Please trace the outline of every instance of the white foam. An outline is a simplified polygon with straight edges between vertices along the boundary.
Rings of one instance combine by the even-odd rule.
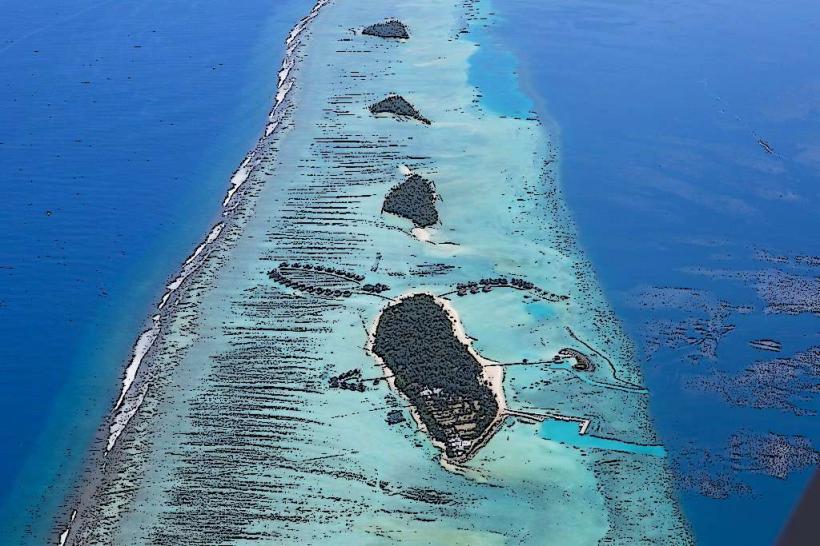
[[[298,44],[295,41],[308,24],[330,0],[319,0],[308,14],[293,28],[286,41],[287,52],[279,74],[279,82],[275,105],[269,116],[270,122],[266,128],[266,136],[270,135],[278,125],[275,114],[277,109],[293,86],[293,80],[289,76],[296,61],[293,54]],[[125,371],[122,390],[114,409],[114,413],[120,408],[135,378],[141,362],[157,338],[160,330],[160,315],[153,315],[153,325],[139,336],[134,346],[132,359]],[[168,290],[163,296],[158,306],[159,311],[164,308],[173,293],[199,265],[198,257],[219,235],[224,226],[219,222],[211,231],[206,239],[183,264],[179,275],[167,286]],[[231,178],[231,186],[223,202],[223,207],[227,206],[237,191],[248,178],[252,169],[252,164],[257,148],[247,155]]]
[[[135,378],[140,365],[144,357],[150,349],[157,337],[160,329],[160,315],[157,314],[152,317],[152,326],[141,334],[135,344],[131,361],[126,369],[123,381],[123,387],[119,398],[114,408],[114,412],[121,406],[129,389]]]
[[[240,186],[247,180],[250,174],[250,170],[249,166],[252,159],[252,155],[248,155],[231,177],[230,183],[231,185],[223,202],[223,207],[227,205]]]
[[[115,446],[116,442],[126,427],[141,405],[148,390],[148,383],[144,384],[136,398],[129,399],[122,408],[115,416],[110,426],[106,449],[106,455]]]
[[[293,86],[293,80],[288,80],[284,85],[279,88],[276,95],[276,104],[277,106],[282,103],[284,99]]]
[[[294,57],[286,57],[283,62],[282,67],[279,72],[279,76],[277,85],[280,86],[285,82],[289,74],[291,69],[295,63]]]
[[[402,175],[407,176],[412,175],[412,170],[406,165],[402,164],[398,167]]]
[[[184,262],[179,274],[173,281],[166,286],[167,290],[157,308],[161,310],[173,294],[191,273],[193,273],[202,262],[197,259],[208,246],[215,241],[220,234],[224,226],[224,223],[218,223],[212,229],[208,236]]]
[[[279,123],[275,121],[270,123],[266,126],[265,135],[266,137],[270,136],[276,129]]]
[[[314,6],[309,14],[299,21],[295,27],[294,27],[286,40],[286,45],[290,46],[307,25],[319,12],[323,6],[327,4],[330,0],[319,0]]]
[[[68,536],[72,524],[75,519],[77,514],[76,508],[71,514],[70,521],[68,525],[64,531],[60,535],[58,543],[58,546],[64,546]]]
[[[276,115],[279,107],[284,101],[294,84],[293,80],[290,76],[292,68],[296,65],[295,51],[298,44],[296,40],[310,22],[330,0],[319,0],[308,14],[297,23],[291,31],[286,40],[286,54],[278,74],[277,90],[274,105],[268,116],[269,121],[265,129],[265,137],[269,137],[279,125]],[[230,187],[222,204],[223,208],[228,206],[234,195],[249,176],[252,169],[251,163],[259,149],[258,145],[245,159],[232,176],[230,183]]]

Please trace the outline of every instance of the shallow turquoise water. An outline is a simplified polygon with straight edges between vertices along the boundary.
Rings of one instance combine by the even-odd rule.
[[[481,104],[492,111],[505,116],[516,117],[529,117],[534,107],[532,101],[521,89],[517,77],[518,60],[510,51],[497,42],[497,35],[486,30],[488,26],[499,24],[497,15],[486,19],[478,19],[470,24],[470,34],[479,46],[476,52],[469,58],[469,82],[479,90]],[[486,10],[492,10],[491,5]]]
[[[555,313],[553,309],[549,306],[541,302],[533,302],[527,305],[527,311],[535,318],[540,321],[544,321],[554,317]]]
[[[666,450],[661,445],[644,445],[597,437],[589,434],[579,434],[578,424],[554,420],[546,420],[539,428],[539,433],[542,438],[576,447],[597,449],[658,457],[666,457]]]
[[[596,273],[633,339],[640,342],[648,311],[636,304],[635,291],[646,286],[692,286],[712,291],[716,298],[754,305],[754,314],[731,317],[738,330],[721,343],[721,359],[693,366],[677,354],[660,354],[643,370],[652,394],[651,407],[665,447],[577,433],[576,424],[550,421],[539,428],[515,426],[504,439],[526,464],[497,464],[509,451],[493,443],[475,466],[504,474],[502,482],[527,487],[527,475],[539,464],[556,473],[545,489],[575,482],[594,510],[586,514],[589,536],[598,531],[600,502],[591,474],[579,462],[579,451],[676,462],[692,447],[719,450],[738,427],[805,435],[820,443],[816,421],[728,407],[715,397],[684,388],[687,376],[739,369],[762,356],[747,346],[750,337],[779,337],[790,354],[816,342],[816,316],[767,316],[752,288],[691,274],[691,267],[759,269],[758,246],[791,254],[813,252],[817,197],[816,51],[809,47],[818,18],[817,4],[799,0],[788,7],[718,1],[703,4],[574,2],[548,3],[520,0],[489,7],[470,27],[467,77],[479,94],[446,98],[416,84],[422,70],[396,64],[391,80],[363,90],[371,99],[394,89],[407,94],[427,115],[447,117],[447,99],[466,108],[472,99],[487,113],[523,120],[536,110],[544,123],[561,131],[533,148],[528,136],[492,144],[510,163],[486,161],[497,180],[472,175],[494,133],[465,135],[463,149],[441,134],[419,136],[406,123],[384,129],[381,138],[415,139],[430,156],[448,150],[440,164],[413,159],[440,184],[444,224],[432,236],[438,244],[460,236],[468,257],[455,259],[445,247],[420,247],[396,220],[375,239],[386,248],[380,280],[402,288],[410,269],[407,254],[429,261],[449,260],[460,269],[425,286],[430,289],[485,273],[489,267],[529,275],[558,291],[575,289],[565,273],[574,257],[517,253],[517,237],[543,238],[572,224],[571,218],[554,222],[541,232],[518,226],[496,242],[492,237],[508,226],[494,217],[491,204],[506,203],[525,217],[535,212],[511,198],[528,181],[527,192],[538,191],[536,169],[513,167],[523,148],[540,157],[559,143],[560,181]],[[2,28],[25,41],[0,51],[10,109],[2,113],[20,133],[0,137],[0,165],[15,183],[1,218],[20,228],[0,238],[3,292],[0,321],[4,343],[2,372],[20,381],[3,384],[4,413],[18,415],[3,431],[0,482],[17,482],[3,497],[12,537],[30,518],[17,507],[31,507],[42,517],[33,537],[51,525],[48,516],[79,467],[82,453],[116,394],[122,362],[164,282],[210,227],[231,171],[257,138],[268,108],[286,30],[309,9],[308,2],[207,6],[183,2],[154,10],[144,4],[125,14],[115,4],[89,4],[53,17],[49,6],[16,7]],[[236,297],[241,290],[264,290],[264,259],[280,255],[271,226],[288,227],[280,209],[298,180],[273,177],[263,202],[266,215],[254,223],[208,302],[212,313],[198,332],[216,339],[193,348],[176,380],[192,388],[170,412],[185,419],[198,394],[220,394],[213,357],[221,356],[235,332],[258,324],[230,306],[259,304]],[[545,358],[570,341],[560,327],[575,322],[611,355],[629,353],[582,313],[495,293],[454,300],[478,351],[501,362]],[[760,475],[745,476],[758,495],[717,500],[683,491],[684,506],[702,544],[719,544],[742,537],[750,544],[770,543],[808,476],[805,468],[782,480]],[[388,393],[375,392],[364,401],[374,413],[340,424],[335,432],[379,431],[353,443],[341,433],[337,445],[313,444],[317,457],[338,446],[381,452],[377,462],[350,454],[349,469],[365,468],[394,484],[411,466],[420,487],[428,480],[460,492],[461,483],[428,462],[436,456],[411,430],[385,429],[380,412]],[[510,369],[506,381],[516,403],[528,408],[630,408],[643,393],[627,390],[590,403],[584,396],[565,401],[561,389],[596,389],[607,382],[555,369]],[[332,339],[342,349],[327,357],[318,346],[314,358],[324,366],[361,367],[360,322],[372,319],[379,306],[362,303],[358,311],[323,315],[327,321],[342,320]],[[336,55],[361,19],[393,16],[401,5],[327,25],[323,55]],[[488,193],[474,204],[489,211],[478,220],[448,197],[479,185]],[[158,499],[191,485],[173,474],[152,467]],[[302,130],[272,171],[294,165],[314,142]],[[363,401],[314,398],[317,419],[344,408],[354,411]],[[360,178],[376,196],[399,177],[399,165],[379,165],[381,182]],[[368,272],[376,257],[363,244],[343,264]],[[756,133],[765,134],[781,155],[761,158]],[[498,527],[518,533],[529,512],[523,509]],[[503,495],[482,507],[488,512],[521,500]],[[122,529],[123,536],[144,537],[137,518]],[[329,479],[314,484],[325,493],[348,490]],[[360,204],[363,217],[379,210],[377,196]],[[399,537],[409,526],[398,516],[386,526]],[[377,493],[358,483],[349,489],[366,499]],[[163,446],[178,447],[172,419]],[[352,78],[344,89],[356,95],[367,86]],[[324,119],[314,104],[306,125]],[[616,418],[608,432],[632,431]],[[135,93],[123,92],[124,81],[137,78]],[[146,514],[163,511],[158,503],[145,502]],[[321,76],[303,83],[309,88],[326,83]],[[545,453],[525,459],[539,441]],[[564,530],[560,518],[547,521],[558,533]],[[373,523],[366,516],[357,521],[358,531]],[[187,33],[192,20],[201,22],[198,33]],[[488,252],[486,256],[470,255],[471,245]],[[306,96],[327,98],[312,88]]]

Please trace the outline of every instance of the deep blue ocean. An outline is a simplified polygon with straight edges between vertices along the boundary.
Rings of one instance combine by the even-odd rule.
[[[765,1],[715,0],[700,1],[500,0],[493,3],[503,22],[492,27],[485,37],[513,50],[518,63],[515,69],[537,112],[560,138],[561,188],[577,223],[581,241],[613,306],[636,342],[651,396],[651,411],[674,468],[681,474],[683,507],[700,545],[771,544],[798,500],[814,467],[810,460],[774,477],[758,468],[767,453],[733,458],[728,439],[773,434],[805,439],[820,447],[820,424],[812,414],[798,416],[786,409],[757,409],[728,403],[717,394],[697,387],[697,382],[724,374],[731,379],[757,361],[790,356],[820,344],[818,312],[820,269],[798,265],[795,256],[820,254],[820,3],[812,0]],[[760,272],[780,271],[808,282],[803,295],[814,304],[814,312],[770,313],[755,288]],[[653,328],[668,323],[684,325],[689,341],[653,349]],[[782,352],[774,355],[750,348],[749,340],[771,338],[782,342]],[[797,405],[811,412],[820,409],[816,395],[804,391]],[[682,288],[697,291],[696,303],[675,300]],[[699,335],[714,349],[692,349]],[[685,481],[692,478],[711,491],[709,496]],[[661,296],[653,301],[641,296],[654,290]],[[731,328],[715,342],[709,335]],[[709,336],[696,330],[706,325]],[[770,154],[758,139],[772,147]],[[700,325],[684,322],[695,317]]]
[[[137,334],[162,293],[164,284],[208,231],[219,212],[231,173],[263,132],[289,30],[313,6],[310,0],[197,1],[193,0],[15,2],[0,2],[0,151],[3,198],[0,202],[0,392],[0,523],[3,544],[44,542],[42,532],[51,528],[53,514],[81,470],[84,455],[117,394],[123,368]]]
[[[708,450],[719,461],[729,437],[740,430],[804,436],[820,447],[820,427],[812,417],[728,405],[715,394],[691,387],[691,379],[741,371],[755,361],[773,357],[750,348],[749,339],[778,338],[786,356],[820,343],[816,314],[766,314],[754,286],[726,276],[772,268],[760,255],[818,255],[820,193],[820,4],[812,0],[678,2],[563,0],[495,0],[501,22],[480,35],[509,53],[472,61],[498,67],[503,89],[512,66],[527,93],[504,100],[518,114],[534,109],[559,137],[561,185],[600,281],[644,358],[653,416],[672,464],[684,467]],[[91,2],[0,2],[0,172],[4,193],[0,209],[0,405],[0,522],[5,542],[38,544],[82,468],[83,456],[117,394],[122,370],[135,338],[170,277],[213,224],[232,171],[257,140],[270,107],[287,32],[311,7],[311,0]],[[717,462],[713,470],[749,487],[717,499],[681,486],[684,508],[700,544],[771,544],[801,493],[812,468],[798,467],[783,479]],[[719,339],[715,357],[694,358],[679,347],[646,354],[652,323],[711,312],[722,302],[754,309],[722,318],[735,329]],[[711,305],[682,309],[648,309],[639,294],[657,287],[691,288],[705,294]],[[795,275],[818,275],[797,268]]]

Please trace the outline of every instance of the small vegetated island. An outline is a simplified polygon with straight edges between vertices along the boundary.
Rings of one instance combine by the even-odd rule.
[[[424,124],[429,125],[431,124],[430,120],[425,117],[411,104],[402,96],[393,94],[369,106],[369,110],[373,115],[387,114],[395,116],[400,119],[405,118],[409,118],[414,119]]]
[[[384,38],[403,39],[409,39],[409,34],[405,25],[397,20],[393,19],[367,26],[362,30],[362,34]]]
[[[435,192],[430,181],[416,174],[412,174],[405,181],[391,189],[384,201],[382,211],[397,215],[412,221],[416,227],[425,228],[438,223],[438,214],[435,204]]]
[[[493,382],[485,373],[482,364],[456,334],[453,319],[448,312],[433,296],[426,294],[415,294],[387,307],[379,318],[374,337],[373,352],[384,364],[388,377],[392,376],[393,385],[412,405],[416,418],[448,460],[460,463],[470,458],[492,435],[501,419],[504,399],[493,389]]]

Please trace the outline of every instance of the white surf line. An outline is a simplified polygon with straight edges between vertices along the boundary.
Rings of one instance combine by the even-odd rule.
[[[279,125],[277,117],[281,105],[294,86],[294,81],[290,74],[297,61],[295,54],[298,44],[297,39],[313,19],[318,15],[320,11],[331,0],[319,0],[308,14],[297,23],[291,31],[286,40],[286,53],[279,71],[274,104],[268,115],[268,122],[265,128],[264,137],[266,138],[273,134]],[[248,154],[240,166],[234,173],[231,179],[231,185],[223,202],[223,207],[227,207],[231,202],[235,194],[248,178],[255,165],[250,164],[256,159],[259,148],[259,143],[255,148]]]
[[[135,379],[142,361],[158,337],[161,325],[161,315],[155,313],[152,317],[152,326],[139,335],[132,351],[132,358],[125,371],[120,395],[112,411],[115,414],[110,425],[106,454],[112,449],[128,423],[139,408],[147,392],[148,384],[144,385],[138,396],[118,413],[123,405],[126,396]],[[293,86],[293,80],[290,76],[291,70],[296,63],[294,54],[299,42],[295,41],[309,23],[330,0],[319,0],[308,14],[295,25],[286,39],[286,54],[279,74],[275,104],[269,115],[270,122],[265,129],[265,138],[271,135],[279,125],[276,115],[280,106]],[[197,259],[221,234],[224,224],[220,222],[214,226],[204,242],[200,244],[183,264],[179,275],[167,286],[168,290],[163,296],[158,306],[158,310],[162,310],[174,292],[184,281],[203,261]],[[253,167],[252,163],[259,149],[259,142],[256,147],[246,156],[231,178],[229,190],[222,204],[223,209],[230,203],[241,186],[248,178]],[[58,546],[64,546],[77,513],[75,509],[65,530],[59,537]],[[222,216],[227,216],[230,210],[224,210]]]
[[[274,115],[277,107],[281,104],[293,85],[293,79],[287,79],[296,61],[294,55],[297,44],[295,41],[308,24],[330,0],[319,0],[308,15],[301,20],[293,29],[286,40],[287,52],[282,69],[279,74],[279,88],[277,92],[275,105],[270,115]],[[159,332],[159,314],[152,317],[154,323],[150,329],[142,333],[135,344],[132,360],[127,368],[123,382],[123,388],[114,409],[115,412],[121,406],[138,370],[140,363],[153,344]],[[181,271],[177,278],[167,286],[168,290],[158,305],[158,309],[162,310],[173,293],[196,268],[199,264],[194,262],[209,244],[213,243],[221,234],[224,224],[219,222],[212,229],[206,239],[183,264]],[[231,186],[223,202],[223,208],[229,204],[240,187],[248,178],[252,169],[252,162],[258,149],[258,147],[246,156],[231,178]]]
[[[120,395],[112,411],[115,415],[113,419],[112,430],[124,412],[116,413],[122,406],[127,394],[137,375],[142,361],[157,339],[161,325],[161,315],[157,314],[152,317],[152,326],[138,337],[133,349],[132,359],[125,371]],[[167,286],[167,290],[158,305],[158,310],[162,310],[173,294],[182,284],[203,262],[200,258],[209,245],[213,243],[221,234],[224,224],[218,222],[205,239],[185,261],[178,276]],[[107,452],[114,446],[110,437]]]
[[[201,243],[196,249],[185,261],[178,276],[170,283],[166,286],[167,290],[158,306],[160,310],[162,309],[173,294],[181,285],[201,264],[204,260],[197,260],[204,250],[218,238],[222,231],[224,224],[220,222],[214,226],[204,242]]]
[[[141,405],[148,390],[148,382],[141,388],[137,397],[128,401],[122,409],[114,418],[109,428],[109,435],[106,448],[106,455],[112,450],[121,434]]]
[[[230,186],[222,205],[224,208],[230,202],[233,196],[240,187],[247,179],[250,173],[250,169],[248,167],[253,157],[253,154],[249,154],[244,160],[239,167],[233,174],[230,180]]]
[[[123,386],[117,402],[113,410],[116,412],[122,404],[129,389],[135,378],[140,365],[143,359],[152,346],[159,333],[160,327],[160,315],[157,314],[151,317],[153,323],[151,327],[140,334],[134,346],[132,358],[127,368],[122,382]]]
[[[59,537],[58,546],[64,546],[71,528],[71,526],[75,519],[77,514],[76,508],[71,514],[70,521],[68,525],[65,530],[61,533]]]

